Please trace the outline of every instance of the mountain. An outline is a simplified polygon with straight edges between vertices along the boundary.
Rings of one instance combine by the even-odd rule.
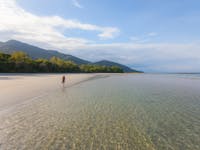
[[[22,51],[26,53],[32,58],[34,59],[41,58],[49,59],[54,56],[57,57],[61,58],[61,59],[73,61],[75,63],[79,65],[82,64],[91,64],[109,66],[117,66],[123,69],[125,73],[126,72],[141,72],[136,70],[135,70],[128,67],[124,65],[115,62],[107,61],[109,60],[104,60],[97,62],[93,63],[89,61],[81,59],[77,57],[70,55],[61,53],[57,51],[53,50],[48,50],[44,49],[28,44],[18,41],[14,40],[10,40],[6,42],[0,42],[0,52],[1,52],[5,53],[10,54],[13,52],[18,51]]]
[[[124,72],[140,72],[140,71],[135,70],[128,67],[124,65],[114,62],[106,60],[101,60],[103,61],[99,61],[92,64],[96,65],[109,66],[117,66],[123,69]]]
[[[21,42],[14,40],[9,40],[9,41],[2,43],[4,42],[0,42],[0,52],[1,52],[5,53],[10,54],[15,51],[22,51],[26,53],[32,58],[34,59],[41,58],[49,59],[54,56],[58,57],[65,60],[69,60],[75,62],[77,64],[86,64],[90,63],[90,62],[79,58],[74,56],[61,53],[57,51],[51,50],[47,50],[34,46]]]

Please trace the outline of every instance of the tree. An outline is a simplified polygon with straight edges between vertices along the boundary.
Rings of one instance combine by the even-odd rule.
[[[5,62],[6,61],[7,63],[10,57],[10,55],[8,54],[0,53],[0,62]]]
[[[11,61],[20,62],[29,62],[31,60],[26,53],[19,51],[15,52],[14,51],[11,55],[10,59]]]
[[[29,58],[27,54],[22,52],[15,52],[11,54],[12,55],[8,54],[0,53],[0,72],[64,72],[74,72],[93,73],[110,73],[108,72],[119,73],[124,71],[120,68],[116,66],[112,66],[110,67],[106,66],[94,65],[89,64],[85,65],[81,65],[79,66],[73,62],[71,61],[67,61],[56,57],[52,57],[50,60],[39,58],[41,59],[32,60],[34,59]]]

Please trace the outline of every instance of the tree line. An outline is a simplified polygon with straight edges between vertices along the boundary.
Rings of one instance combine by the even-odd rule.
[[[123,71],[124,70],[117,66],[106,66],[94,65],[90,64],[78,65],[71,61],[67,61],[59,58],[57,57],[53,57],[50,59],[45,59],[41,58],[37,59],[31,59],[26,53],[19,51],[15,52],[11,54],[0,53],[0,72],[3,73],[122,73]]]

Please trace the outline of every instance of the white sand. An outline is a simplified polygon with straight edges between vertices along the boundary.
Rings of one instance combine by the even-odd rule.
[[[0,110],[4,109],[24,101],[29,100],[42,95],[46,93],[47,94],[53,90],[57,89],[62,88],[61,80],[63,75],[66,75],[66,87],[77,83],[81,81],[86,80],[92,77],[94,77],[98,74],[18,74],[14,75],[10,74],[0,74]]]

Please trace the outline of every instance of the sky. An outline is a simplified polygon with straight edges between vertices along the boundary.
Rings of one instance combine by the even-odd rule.
[[[148,72],[200,72],[200,0],[0,0],[0,41],[4,42],[11,39],[14,39],[48,49],[57,50],[64,53],[73,55],[90,61],[109,60],[124,64],[136,69]]]

